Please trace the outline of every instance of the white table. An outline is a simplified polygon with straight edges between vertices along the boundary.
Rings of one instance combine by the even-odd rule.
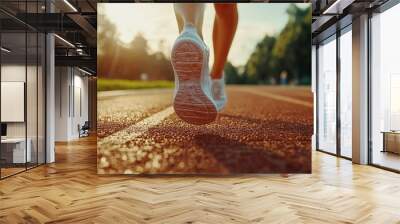
[[[25,149],[25,138],[4,138],[6,139],[1,139],[2,151],[10,150],[9,146],[10,147],[12,147],[12,163],[20,163],[31,162],[31,148],[32,142],[30,138],[27,138],[27,143],[26,152]],[[5,149],[3,148],[6,147]]]

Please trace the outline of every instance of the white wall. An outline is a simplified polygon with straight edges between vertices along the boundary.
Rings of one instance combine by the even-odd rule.
[[[83,74],[78,71],[78,75],[76,74],[77,70],[74,70],[74,81],[73,85],[74,87],[73,98],[75,102],[74,108],[72,109],[73,119],[71,120],[72,124],[71,124],[73,128],[72,128],[71,132],[72,136],[77,137],[79,137],[79,133],[77,128],[78,124],[82,126],[85,122],[86,121],[88,121],[88,78],[81,75]]]
[[[68,109],[69,107],[68,101],[69,101],[68,91],[70,80],[68,73],[68,67],[56,67],[55,70],[55,141],[64,141],[68,140],[68,133],[69,129],[68,122],[69,113]]]
[[[1,81],[18,81],[25,82],[25,64],[23,65],[19,65],[15,64],[17,65],[2,65],[1,68]],[[25,123],[23,122],[19,122],[15,123],[7,123],[7,137],[25,137]],[[2,110],[7,108],[1,108]]]
[[[55,95],[55,141],[68,141],[79,138],[78,125],[83,125],[85,121],[88,121],[88,78],[81,72],[78,69],[70,67],[56,67],[56,80],[55,84],[56,88]]]
[[[1,68],[1,81],[12,81],[25,82],[26,68],[24,63],[24,65],[12,64],[14,65],[9,64],[11,65],[2,65]],[[25,123],[23,122],[10,122],[12,123],[7,123],[7,136],[10,137],[25,137]],[[34,69],[32,67],[28,67],[28,70]],[[7,108],[1,108],[1,110],[5,110]]]

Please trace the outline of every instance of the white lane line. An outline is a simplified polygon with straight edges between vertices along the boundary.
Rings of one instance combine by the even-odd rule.
[[[102,139],[98,139],[98,147],[103,147],[107,146],[114,145],[114,146],[123,144],[147,132],[150,128],[155,126],[159,124],[166,118],[174,113],[174,110],[172,106],[167,108],[149,117],[148,117],[141,121],[128,127]]]
[[[265,97],[268,97],[273,99],[287,102],[304,106],[313,108],[313,103],[307,101],[295,99],[291,97],[288,97],[280,95],[262,91],[255,89],[235,89],[235,91],[240,91],[249,93]]]

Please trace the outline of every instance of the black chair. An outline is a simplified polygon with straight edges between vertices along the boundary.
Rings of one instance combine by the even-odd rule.
[[[85,121],[84,125],[81,128],[79,124],[78,126],[79,132],[79,138],[84,137],[90,136],[89,135],[90,125],[89,121]]]

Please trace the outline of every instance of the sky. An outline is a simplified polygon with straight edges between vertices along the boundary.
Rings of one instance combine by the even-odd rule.
[[[98,3],[99,14],[104,15],[113,23],[117,26],[118,34],[122,43],[128,43],[140,32],[149,42],[150,52],[162,51],[169,56],[173,43],[178,35],[178,29],[173,8],[173,4],[167,3]],[[244,65],[258,43],[266,34],[271,35],[276,35],[283,29],[288,19],[286,10],[290,4],[286,3],[243,3],[238,4],[239,20],[237,31],[227,60],[236,66]],[[212,49],[212,30],[215,13],[212,3],[207,3],[204,17],[203,28],[203,36],[207,45]],[[298,3],[298,7],[307,7],[310,3]],[[211,53],[210,61],[214,60]],[[101,23],[97,25],[101,27]],[[159,44],[162,40],[163,44]]]

